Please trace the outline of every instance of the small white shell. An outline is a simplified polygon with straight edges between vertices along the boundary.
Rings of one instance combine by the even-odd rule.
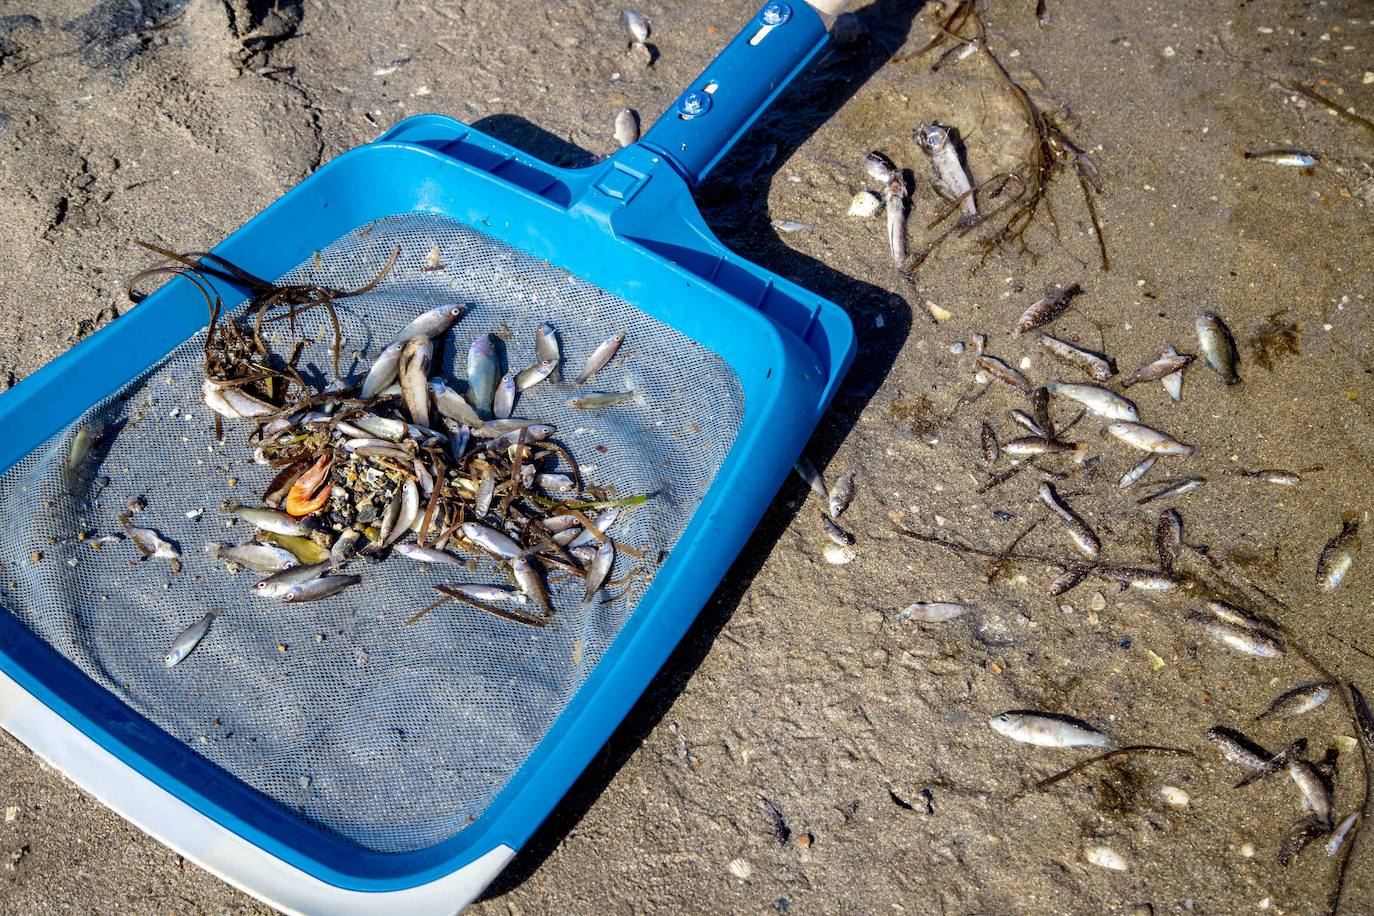
[[[1126,860],[1118,853],[1106,846],[1094,846],[1086,848],[1084,853],[1086,860],[1090,863],[1108,870],[1125,871],[1129,868]]]
[[[748,861],[742,858],[735,858],[727,864],[727,870],[736,877],[742,880],[747,880],[752,874],[752,867]]]
[[[1188,793],[1182,789],[1178,787],[1170,785],[1164,785],[1159,788],[1159,793],[1165,802],[1172,806],[1181,808],[1186,807],[1190,804],[1190,797]]]
[[[876,215],[882,208],[882,202],[879,196],[871,190],[862,190],[855,194],[851,201],[848,212],[850,216],[862,218],[870,218]]]
[[[826,562],[835,565],[844,565],[853,561],[857,557],[857,552],[853,546],[845,546],[830,544],[823,549],[823,555]]]

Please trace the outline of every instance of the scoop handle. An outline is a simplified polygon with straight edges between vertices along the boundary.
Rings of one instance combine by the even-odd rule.
[[[766,4],[640,140],[640,144],[665,157],[693,186],[703,179],[765,109],[826,44],[829,28],[849,0],[774,0]]]

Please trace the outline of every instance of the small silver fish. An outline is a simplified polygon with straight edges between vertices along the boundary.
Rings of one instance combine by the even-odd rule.
[[[277,510],[247,507],[230,502],[223,505],[221,511],[236,517],[261,530],[289,536],[308,536],[316,525],[308,518],[299,519]]]
[[[464,313],[464,306],[450,304],[438,306],[420,314],[407,325],[392,341],[392,345],[398,344],[403,345],[413,340],[422,339],[432,340],[449,329]]]
[[[266,573],[275,573],[287,568],[297,565],[298,561],[292,553],[282,548],[264,544],[251,543],[228,547],[222,544],[212,542],[205,545],[205,553],[212,558],[227,561],[257,572]]]
[[[211,610],[181,633],[174,641],[164,657],[164,664],[169,669],[174,667],[192,653],[202,640],[217,616],[218,612]]]
[[[820,517],[823,528],[829,540],[834,544],[841,547],[848,547],[854,543],[854,537],[843,529],[825,513],[821,513]]]
[[[601,343],[593,353],[582,372],[575,380],[575,384],[585,384],[593,375],[610,362],[626,339],[626,332],[619,331]]]
[[[1090,412],[1109,419],[1136,422],[1139,418],[1138,410],[1131,401],[1107,389],[1095,385],[1067,383],[1052,380],[1047,387],[1051,394],[1077,402],[1087,408]]]
[[[1257,151],[1248,151],[1244,152],[1244,158],[1283,166],[1301,168],[1311,168],[1319,162],[1319,157],[1309,152],[1301,150],[1288,148],[1277,148]]]
[[[1117,583],[1122,588],[1132,588],[1143,591],[1173,591],[1180,587],[1180,580],[1170,573],[1134,567],[1094,567],[1089,572],[1103,579]]]
[[[1349,815],[1335,828],[1325,845],[1325,849],[1329,857],[1333,857],[1337,855],[1344,844],[1353,827],[1360,817],[1360,813],[1357,809]]]
[[[400,507],[393,530],[381,541],[381,547],[387,547],[394,543],[408,531],[414,529],[421,521],[419,488],[417,482],[407,478],[401,485],[399,492],[401,498]]]
[[[69,473],[75,473],[83,464],[92,444],[92,435],[88,426],[82,425],[77,430],[70,445],[66,468]]]
[[[1121,477],[1118,485],[1120,489],[1129,488],[1139,481],[1154,465],[1158,459],[1157,455],[1151,454],[1130,469]]]
[[[253,594],[260,598],[282,598],[292,589],[304,583],[320,578],[333,568],[332,559],[312,564],[295,566],[280,571],[271,575],[255,584],[252,590]]]
[[[430,379],[429,385],[434,404],[441,415],[469,427],[480,427],[484,421],[473,406],[460,394],[447,386],[440,378]]]
[[[599,544],[596,549],[595,555],[587,571],[584,596],[584,602],[591,602],[597,593],[604,584],[614,564],[615,556],[615,549],[612,541],[608,539]]]
[[[784,233],[791,233],[809,231],[815,227],[811,224],[789,219],[779,219],[771,221],[772,228]]]
[[[165,540],[153,529],[133,526],[127,515],[122,513],[117,517],[129,538],[145,558],[165,559],[175,561],[180,558],[180,550],[173,544]]]
[[[1333,591],[1341,584],[1351,568],[1362,546],[1362,541],[1358,532],[1358,522],[1352,519],[1343,521],[1342,530],[1325,545],[1318,558],[1316,576],[1318,586],[1323,593]]]
[[[1207,738],[1215,744],[1226,760],[1252,771],[1262,770],[1271,758],[1269,752],[1238,731],[1222,726],[1215,726],[1207,731]]]
[[[1081,583],[1091,571],[1091,566],[1070,566],[1052,582],[1049,588],[1049,596],[1057,597],[1066,593]]]
[[[408,544],[397,544],[395,550],[399,555],[418,562],[434,565],[463,565],[463,560],[455,555],[444,550],[421,546],[407,543]]]
[[[879,151],[872,151],[864,158],[864,167],[869,176],[878,182],[885,185],[900,174],[895,165],[889,158]]]
[[[621,148],[627,147],[637,142],[640,137],[640,120],[637,112],[628,108],[622,108],[617,112],[614,122],[614,137]]]
[[[596,515],[592,520],[594,528],[603,534],[607,534],[618,519],[624,510],[619,507],[612,507]],[[585,529],[566,545],[571,549],[600,540],[589,530]]]
[[[428,426],[430,422],[430,390],[428,384],[428,373],[433,351],[433,341],[428,338],[418,338],[407,342],[403,353],[400,374],[404,404],[412,422],[421,426]]]
[[[1306,738],[1299,738],[1285,746],[1276,753],[1262,761],[1260,765],[1236,783],[1233,787],[1238,789],[1278,772],[1286,770],[1290,761],[1301,758],[1306,749]]]
[[[520,372],[515,379],[518,391],[523,392],[533,387],[551,376],[557,367],[557,358],[552,359],[544,359]]]
[[[503,532],[475,522],[466,522],[460,527],[463,537],[480,548],[502,559],[511,559],[517,557],[523,550],[519,544]]]
[[[969,610],[968,606],[959,603],[943,602],[917,602],[910,605],[898,614],[898,619],[903,621],[911,619],[921,622],[931,623],[944,622],[955,619],[965,614]]]
[[[478,518],[485,518],[489,513],[495,492],[496,478],[490,471],[484,471],[480,476],[474,502],[474,511]]]
[[[1037,342],[1053,356],[1070,366],[1079,369],[1097,381],[1107,381],[1118,372],[1115,360],[1108,356],[1043,333],[1037,336]]]
[[[1206,482],[1206,478],[1200,477],[1187,477],[1169,484],[1155,491],[1137,499],[1137,504],[1143,505],[1154,501],[1182,496],[1200,489]]]
[[[510,602],[524,604],[527,600],[523,593],[499,586],[478,584],[460,584],[449,587],[468,597],[481,601],[494,603],[499,602]]]
[[[1024,411],[1019,409],[1011,409],[1009,413],[1013,421],[1030,433],[1032,437],[1039,439],[1048,439],[1049,437],[1043,427],[1038,424],[1034,418]],[[991,426],[985,423],[986,427],[991,431]]]
[[[570,492],[575,489],[575,482],[570,475],[559,473],[537,473],[535,479],[536,486],[547,491],[562,492]]]
[[[1011,710],[990,718],[987,724],[995,731],[1013,740],[1038,746],[1058,748],[1087,747],[1107,747],[1110,743],[1110,737],[1087,725],[1064,717],[1025,710]]]
[[[847,509],[854,496],[854,472],[850,470],[841,476],[834,485],[830,488],[828,496],[828,506],[831,519],[838,519],[843,512]]]
[[[567,403],[569,407],[574,409],[591,410],[603,409],[635,402],[639,396],[636,391],[626,391],[622,392],[599,392],[581,396],[571,399]]]
[[[1181,516],[1175,509],[1168,509],[1161,512],[1156,526],[1155,545],[1160,567],[1164,572],[1171,572],[1182,545],[1183,529],[1183,521]]]
[[[1296,472],[1274,469],[1264,469],[1252,471],[1240,471],[1234,472],[1243,477],[1258,479],[1270,484],[1286,486],[1296,485],[1302,481],[1302,477]]]
[[[1024,375],[997,357],[982,354],[977,357],[977,365],[994,378],[1003,383],[1013,387],[1029,390],[1031,387]]]
[[[803,457],[798,459],[794,466],[794,470],[807,484],[813,493],[828,505],[829,499],[829,490],[822,476],[808,459]]]
[[[895,265],[901,270],[905,267],[908,255],[907,221],[908,209],[908,201],[905,182],[898,172],[885,185],[882,194],[886,217],[886,227],[890,250]]]
[[[1227,385],[1239,384],[1241,380],[1237,372],[1238,354],[1234,339],[1229,329],[1219,316],[1211,312],[1204,312],[1196,321],[1195,325],[1200,349],[1206,363],[1223,378]]]
[[[499,364],[490,335],[484,334],[477,337],[470,346],[467,359],[468,392],[466,397],[481,418],[488,419],[492,416],[492,404],[500,374]]]
[[[545,615],[552,615],[553,608],[548,596],[539,567],[532,559],[517,557],[511,561],[511,572],[517,586],[530,602],[538,606]]]
[[[1088,557],[1094,558],[1100,553],[1100,541],[1097,536],[1082,518],[1060,498],[1053,485],[1047,482],[1041,482],[1038,492],[1040,500],[1053,512],[1060,517],[1078,549]]]
[[[1016,457],[1074,452],[1080,448],[1077,444],[1034,436],[1014,438],[1002,444],[1002,451],[1008,455]]]
[[[1195,357],[1188,354],[1180,354],[1171,347],[1154,360],[1122,380],[1123,387],[1129,387],[1135,384],[1159,380],[1182,371]]]
[[[556,431],[556,427],[546,424],[531,424],[503,434],[490,440],[487,446],[489,450],[497,452],[507,449],[519,443],[526,443],[542,441],[548,438]]]
[[[540,325],[536,333],[535,344],[536,355],[541,362],[552,362],[556,373],[561,357],[560,346],[556,330],[552,324],[546,321]]]
[[[360,395],[362,399],[369,400],[378,397],[380,392],[396,380],[399,370],[402,354],[406,341],[402,340],[389,344],[378,356],[370,368],[361,388]]]
[[[1288,774],[1299,790],[1303,809],[1329,826],[1330,821],[1332,797],[1331,791],[1322,775],[1311,762],[1301,759],[1295,759],[1288,764]]]
[[[1319,707],[1329,699],[1334,685],[1330,682],[1313,682],[1294,687],[1275,698],[1266,709],[1255,717],[1256,721],[1270,718],[1288,718],[1303,714]]]
[[[507,372],[501,379],[494,394],[492,411],[495,418],[500,419],[506,419],[510,417],[513,411],[518,391],[516,376],[513,372]]]
[[[1018,333],[1025,333],[1050,323],[1062,315],[1068,308],[1073,298],[1082,291],[1078,283],[1073,283],[1066,286],[1051,290],[1026,309],[1021,316],[1018,323]]]
[[[357,575],[332,575],[318,578],[295,586],[280,597],[287,603],[304,603],[318,600],[332,596],[362,581],[362,577]]]
[[[1162,432],[1135,422],[1116,422],[1106,427],[1107,432],[1123,442],[1135,448],[1163,456],[1189,457],[1195,451],[1194,447],[1181,442]]]
[[[933,123],[919,126],[913,133],[917,144],[929,160],[934,176],[956,199],[960,199],[961,223],[967,223],[977,216],[977,206],[972,184],[961,160],[949,129],[941,125]]]
[[[620,22],[626,29],[632,42],[642,44],[647,42],[651,29],[650,21],[640,13],[631,9],[623,9],[620,14]]]
[[[1278,639],[1257,631],[1228,624],[1214,618],[1191,612],[1185,619],[1195,624],[1214,640],[1241,653],[1261,658],[1280,658],[1285,654],[1283,644]]]
[[[401,420],[383,417],[372,414],[364,414],[353,419],[352,423],[372,435],[389,441],[398,442],[406,436],[407,431],[406,424]]]
[[[1280,626],[1271,620],[1246,609],[1241,608],[1219,599],[1212,598],[1206,602],[1205,607],[1217,619],[1240,628],[1252,629],[1272,635],[1280,635],[1282,631]]]

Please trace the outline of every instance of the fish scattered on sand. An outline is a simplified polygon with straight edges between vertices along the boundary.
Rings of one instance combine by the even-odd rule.
[[[1256,720],[1271,718],[1289,718],[1303,714],[1319,707],[1329,699],[1334,685],[1329,682],[1313,682],[1295,687],[1276,697],[1267,708],[1256,716]]]
[[[1081,287],[1076,282],[1063,287],[1052,289],[1026,309],[1020,317],[1018,324],[1018,333],[1024,333],[1051,323],[1061,316],[1068,308],[1075,296],[1082,292]]]
[[[1194,624],[1215,641],[1236,651],[1259,658],[1274,659],[1282,657],[1285,653],[1283,643],[1274,636],[1221,621],[1212,616],[1195,613],[1191,613],[1184,618]]]
[[[1136,422],[1117,422],[1106,427],[1107,432],[1121,441],[1135,448],[1163,456],[1189,457],[1195,450],[1193,446],[1180,442],[1168,434]]]
[[[1341,531],[1325,545],[1318,557],[1316,576],[1318,586],[1322,592],[1331,592],[1340,586],[1348,574],[1362,546],[1358,530],[1358,522],[1352,518],[1344,520]]]
[[[967,613],[969,609],[967,605],[947,602],[917,602],[905,608],[898,616],[898,620],[906,620],[910,619],[926,623],[943,622],[955,619]]]
[[[944,189],[950,200],[959,200],[960,222],[965,225],[972,221],[978,213],[973,186],[960,158],[957,146],[949,128],[933,123],[922,125],[915,130],[914,136],[918,145],[930,162],[935,182]]]
[[[1191,355],[1178,353],[1171,346],[1152,362],[1147,364],[1122,380],[1123,387],[1129,387],[1136,384],[1164,379],[1182,371],[1195,357]]]
[[[1319,162],[1319,156],[1304,150],[1288,148],[1273,148],[1256,151],[1247,151],[1243,154],[1245,159],[1263,162],[1282,166],[1300,168],[1311,168]]]
[[[1142,505],[1156,501],[1169,499],[1188,494],[1199,489],[1206,484],[1206,479],[1202,477],[1187,477],[1166,485],[1137,499],[1137,504]]]
[[[1088,557],[1095,558],[1100,551],[1100,541],[1098,537],[1082,518],[1061,498],[1051,483],[1041,482],[1038,493],[1041,501],[1060,518],[1077,548]]]
[[[1058,360],[1085,373],[1097,381],[1107,381],[1118,372],[1115,360],[1109,356],[1047,334],[1042,333],[1037,338],[1038,343]]]
[[[1139,415],[1136,405],[1129,400],[1107,389],[1094,385],[1051,381],[1047,387],[1052,395],[1074,401],[1087,408],[1090,412],[1108,419],[1133,422],[1138,421]]]
[[[1200,350],[1207,365],[1217,372],[1228,385],[1240,384],[1241,379],[1237,371],[1239,358],[1234,338],[1224,321],[1213,312],[1205,312],[1196,320],[1196,330]]]
[[[1058,748],[1090,747],[1106,747],[1111,743],[1108,736],[1086,724],[1070,718],[1057,715],[1025,710],[1011,710],[990,718],[987,723],[995,731],[1013,740],[1038,746]]]

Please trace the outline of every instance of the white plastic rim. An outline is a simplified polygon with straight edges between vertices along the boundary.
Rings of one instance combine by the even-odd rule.
[[[372,893],[348,890],[330,885],[261,850],[159,787],[115,757],[27,692],[8,676],[0,672],[0,725],[44,760],[131,823],[198,866],[282,912],[310,916],[397,916],[447,916],[461,911],[477,897],[510,861],[516,850],[500,844],[461,869],[430,883],[402,890]]]
[[[845,9],[852,0],[805,0],[805,2],[821,16],[822,20],[828,28],[833,22]]]

